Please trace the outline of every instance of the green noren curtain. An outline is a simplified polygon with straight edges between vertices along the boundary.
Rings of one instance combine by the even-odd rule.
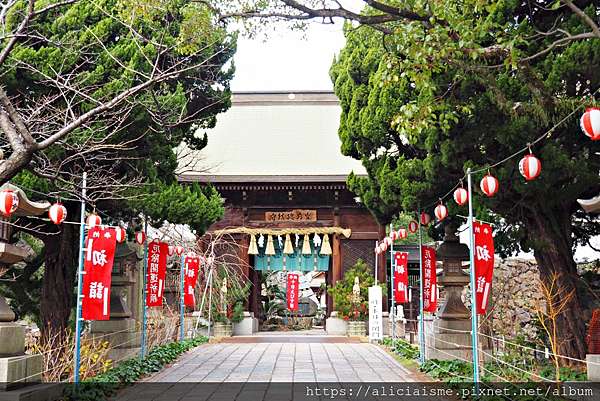
[[[284,266],[284,256],[285,258],[285,268],[289,271],[328,271],[330,255],[320,255],[320,246],[316,248],[311,240],[310,243],[312,255],[303,255],[301,252],[303,244],[303,239],[300,239],[297,247],[294,247],[294,254],[282,255],[283,246],[283,242],[280,246],[277,236],[273,236],[273,242],[276,254],[270,256],[265,254],[267,240],[265,239],[265,246],[258,248],[259,254],[254,256],[254,267],[256,270],[267,271],[267,270],[276,271],[283,270]]]

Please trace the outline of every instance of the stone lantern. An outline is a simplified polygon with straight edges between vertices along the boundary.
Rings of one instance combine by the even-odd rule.
[[[134,245],[129,243],[119,243],[116,248],[113,269],[111,275],[110,320],[90,322],[90,331],[93,337],[99,337],[111,343],[111,349],[108,356],[113,360],[119,360],[137,355],[140,349],[140,333],[135,315],[132,311],[132,307],[137,312],[137,300],[141,296],[134,287],[137,280],[137,271],[138,259],[136,250]]]
[[[443,243],[437,248],[437,256],[443,265],[443,273],[438,279],[439,286],[443,286],[445,296],[443,302],[438,311],[437,319],[434,323],[434,331],[432,341],[432,349],[428,350],[428,357],[443,360],[458,358],[470,360],[472,356],[471,341],[471,327],[470,312],[463,302],[461,296],[465,286],[469,284],[469,275],[463,272],[463,262],[469,260],[469,249],[467,245],[460,243],[456,231],[456,227],[448,223],[445,227],[445,234]]]
[[[7,303],[4,297],[0,296],[0,391],[21,386],[28,383],[41,381],[41,375],[43,363],[42,354],[35,354],[25,355],[25,327],[14,322],[16,316]],[[10,217],[0,217],[0,267],[10,265],[24,260],[26,256],[25,250],[9,242],[13,227],[9,223]],[[13,216],[38,216],[46,212],[51,205],[47,202],[31,202],[22,190],[10,184],[5,184],[0,189],[10,189],[19,197],[19,205]]]

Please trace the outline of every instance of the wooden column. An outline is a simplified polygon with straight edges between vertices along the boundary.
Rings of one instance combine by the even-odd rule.
[[[343,272],[342,271],[341,246],[339,234],[333,235],[332,250],[332,270],[333,274],[332,281],[333,284],[339,280],[341,280]],[[340,218],[339,213],[336,209],[334,212],[334,226],[339,227],[340,225]]]
[[[240,260],[240,268],[243,279],[245,283],[252,280],[250,268],[250,260],[248,252],[249,242],[249,236],[241,233],[241,237],[237,241],[239,247],[238,256]],[[251,299],[251,293],[250,293],[245,306],[245,310],[249,310]]]
[[[260,273],[253,268],[251,268],[250,273],[252,284],[250,291],[249,304],[250,311],[254,312],[254,317],[259,318],[260,311],[261,293],[261,286]]]
[[[329,317],[334,309],[333,308],[333,298],[326,291],[326,316]],[[332,272],[327,270],[326,275],[326,285],[328,289],[332,284]]]
[[[338,235],[332,235],[332,268],[327,277],[330,281],[329,285],[335,285],[336,282],[342,278],[342,267],[340,239]],[[328,313],[335,310],[335,305],[334,305],[332,297],[328,295],[327,299],[327,303]],[[339,211],[336,209],[334,209],[334,226],[340,226],[340,220]]]

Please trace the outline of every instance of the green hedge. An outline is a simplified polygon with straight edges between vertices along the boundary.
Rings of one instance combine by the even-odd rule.
[[[118,390],[137,381],[143,377],[159,371],[166,365],[174,361],[183,353],[195,347],[208,341],[208,337],[199,337],[178,342],[174,342],[153,348],[143,359],[138,358],[134,358],[123,361],[116,367],[83,382],[77,388],[74,386],[70,386],[65,389],[65,395],[67,400],[88,401],[103,400],[114,394]]]

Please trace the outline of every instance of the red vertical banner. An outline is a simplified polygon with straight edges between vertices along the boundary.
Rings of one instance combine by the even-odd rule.
[[[436,312],[437,308],[437,287],[436,264],[436,255],[435,251],[432,247],[424,246],[422,248],[422,264],[423,270],[422,274],[423,278],[423,307],[425,311],[432,313]]]
[[[166,275],[166,264],[168,253],[168,244],[156,241],[151,241],[148,246],[147,275],[147,283],[146,306],[153,307],[162,306],[162,301]]]
[[[197,281],[198,277],[198,273],[200,261],[199,257],[192,257],[188,256],[184,258],[184,305],[194,307],[195,305],[195,295],[194,291]]]
[[[287,306],[288,310],[293,311],[298,311],[299,284],[299,275],[294,273],[287,274]]]
[[[95,226],[88,231],[86,242],[84,261],[84,269],[85,273],[83,279],[82,319],[86,320],[108,320],[110,317],[110,298],[111,276],[114,258],[116,243],[116,233],[114,229]]]
[[[394,257],[395,264],[394,275],[394,283],[395,287],[394,291],[395,303],[404,303],[408,302],[408,252],[395,252]]]
[[[474,221],[473,226],[475,241],[475,276],[477,314],[485,314],[487,308],[493,279],[494,259],[494,255],[495,251],[493,237],[493,231],[490,225]]]

